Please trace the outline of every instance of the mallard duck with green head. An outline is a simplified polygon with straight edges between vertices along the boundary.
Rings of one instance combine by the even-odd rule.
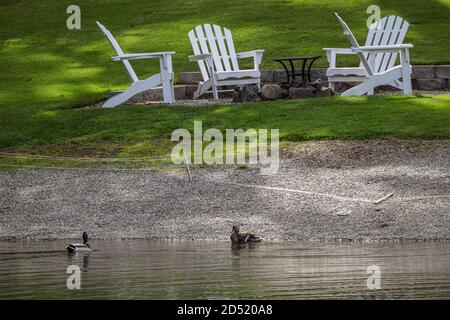
[[[82,239],[83,237],[83,244],[74,243],[67,246],[67,249],[69,253],[82,252],[89,252],[93,251],[88,243],[88,236],[87,232],[83,232]]]

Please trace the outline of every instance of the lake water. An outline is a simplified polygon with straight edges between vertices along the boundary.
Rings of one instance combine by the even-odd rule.
[[[128,241],[91,241],[91,246],[98,251],[87,254],[71,255],[64,251],[66,241],[22,242],[0,242],[0,299],[214,299],[350,299],[398,299],[450,298],[450,242],[374,243],[370,244],[346,243],[263,242],[258,244],[234,247],[229,242],[201,241]],[[68,265],[77,265],[81,271],[81,290],[67,290],[66,281],[69,276],[66,272]],[[381,273],[380,281],[381,289],[372,291],[367,288],[367,268],[372,265],[379,266]]]

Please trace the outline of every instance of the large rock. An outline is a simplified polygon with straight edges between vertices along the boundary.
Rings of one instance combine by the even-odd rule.
[[[295,80],[291,80],[290,87],[293,87],[297,88],[301,87],[305,87],[305,86],[301,77],[297,77]]]
[[[304,87],[306,88],[300,87],[296,88],[292,87],[289,90],[289,98],[294,99],[308,98],[313,97],[315,96],[315,92],[316,90],[312,87]]]
[[[319,97],[327,97],[332,96],[334,95],[334,91],[330,88],[323,86],[318,90],[316,92],[316,96]]]
[[[287,92],[280,86],[276,84],[267,84],[262,87],[261,92],[261,98],[264,100],[272,100],[283,99],[287,97]]]
[[[258,96],[258,91],[256,87],[252,86],[238,86],[234,89],[232,102],[237,103],[246,102],[250,102],[261,101],[261,99],[259,95]]]
[[[332,89],[324,85],[324,81],[320,80],[322,79],[317,79],[312,85],[315,89],[315,96],[320,97],[322,97],[333,96],[335,93]]]
[[[320,90],[320,88],[324,86],[323,83],[324,82],[320,79],[318,79],[312,83],[311,86],[315,88],[316,90]]]

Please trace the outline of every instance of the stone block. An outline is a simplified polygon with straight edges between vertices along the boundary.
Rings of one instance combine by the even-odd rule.
[[[413,81],[413,88],[424,91],[436,91],[445,90],[447,87],[447,81],[444,79],[416,79],[414,80]]]
[[[283,70],[277,70],[273,72],[273,82],[278,83],[278,84],[287,82],[287,76],[285,71]]]
[[[440,79],[450,79],[450,65],[437,65],[435,71],[435,78]]]
[[[274,71],[261,71],[261,83],[265,84],[268,83],[273,83],[274,81]]]
[[[199,81],[203,81],[203,78],[200,72],[181,72],[180,75],[180,83],[183,84],[198,84]]]
[[[326,73],[326,69],[322,68],[313,69],[315,68],[311,69],[311,78],[312,82],[313,82],[319,79],[323,80],[327,80]]]
[[[429,65],[418,65],[412,67],[412,74],[411,78],[414,79],[434,79],[435,77],[435,66]]]
[[[298,99],[314,97],[315,95],[315,89],[311,87],[305,87],[307,88],[300,87],[296,88],[292,87],[290,88],[289,89],[289,98],[292,99]]]
[[[261,98],[264,100],[272,100],[283,99],[287,97],[287,92],[277,84],[267,84],[262,87],[261,92]]]

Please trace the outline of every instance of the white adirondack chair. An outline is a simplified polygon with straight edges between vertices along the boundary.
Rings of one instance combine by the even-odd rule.
[[[199,83],[197,90],[192,98],[197,99],[203,94],[212,88],[213,95],[214,99],[218,99],[219,86],[254,84],[260,86],[260,75],[259,66],[261,62],[264,50],[256,50],[248,52],[236,53],[232,36],[230,30],[221,27],[217,25],[204,24],[196,27],[188,33],[189,38],[193,49],[194,55],[188,57],[190,61],[197,61],[204,81]],[[238,62],[242,58],[254,58],[254,68],[247,70],[240,70]]]
[[[102,24],[97,21],[97,24],[105,35],[113,48],[117,55],[112,58],[113,61],[121,61],[130,77],[133,82],[129,88],[125,91],[112,97],[103,104],[103,107],[108,108],[115,107],[125,102],[134,96],[142,92],[158,86],[162,84],[164,101],[166,103],[173,103],[175,99],[173,83],[174,76],[172,66],[172,55],[176,52],[137,53],[139,54],[125,54],[122,50],[118,43],[112,35]],[[151,76],[144,80],[140,80],[136,74],[129,61],[129,60],[146,59],[150,58],[158,58],[160,62],[160,73]]]
[[[374,93],[374,88],[381,85],[390,85],[402,89],[405,94],[412,94],[411,79],[411,74],[412,70],[409,58],[409,49],[414,46],[411,44],[402,44],[408,29],[409,23],[400,17],[392,16],[382,18],[376,23],[370,26],[365,46],[360,46],[353,34],[343,19],[336,12],[335,14],[351,44],[352,48],[347,49],[333,48],[323,48],[326,52],[329,64],[329,67],[326,72],[330,87],[334,89],[335,82],[364,82],[349,89],[342,94],[343,96],[362,95],[366,94],[370,95]],[[359,56],[361,63],[359,67],[347,68],[342,68],[336,67],[336,54],[356,54]],[[395,65],[397,60],[398,55],[400,55],[400,65]]]

